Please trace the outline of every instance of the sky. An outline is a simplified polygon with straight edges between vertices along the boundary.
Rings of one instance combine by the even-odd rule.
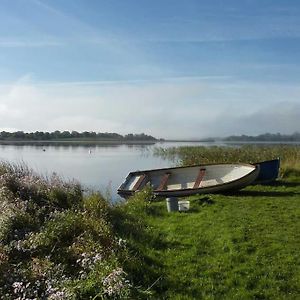
[[[245,134],[256,135],[267,132],[289,134],[300,130],[300,1],[288,0],[141,0],[0,0],[0,131],[44,131],[67,130],[127,133],[146,133],[160,138],[183,139],[195,139]]]

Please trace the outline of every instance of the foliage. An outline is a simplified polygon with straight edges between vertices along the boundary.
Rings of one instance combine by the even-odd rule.
[[[85,139],[98,140],[108,140],[141,141],[154,141],[156,140],[153,136],[144,134],[145,133],[137,134],[128,134],[123,136],[119,134],[115,133],[111,133],[91,132],[85,131],[80,133],[76,131],[71,132],[67,131],[59,132],[61,131],[47,132],[43,132],[39,131],[27,133],[22,131],[10,132],[2,131],[0,134],[0,140],[9,141],[17,141],[19,140],[24,141],[45,140],[43,141],[58,140]]]
[[[272,141],[285,142],[291,142],[300,141],[300,134],[299,132],[295,132],[294,134],[288,135],[278,133],[274,134],[269,133],[261,134],[257,136],[250,136],[246,135],[236,136],[230,136],[222,140],[227,141],[233,141],[252,142],[268,142]]]
[[[136,194],[125,203],[117,206],[115,208],[112,215],[112,222],[114,227],[118,232],[122,242],[126,241],[126,246],[131,259],[125,261],[124,267],[128,274],[131,282],[135,282],[135,285],[140,287],[135,299],[148,299],[154,297],[154,299],[161,299],[160,294],[165,289],[169,289],[166,281],[156,289],[152,288],[163,275],[164,269],[159,257],[151,256],[151,250],[155,247],[163,246],[164,242],[162,235],[149,223],[149,217],[156,213],[153,209],[154,200],[152,192],[150,188],[146,188],[146,189]]]
[[[129,259],[127,249],[110,222],[112,207],[100,194],[92,194],[83,196],[80,185],[75,182],[65,182],[54,174],[48,178],[43,178],[24,166],[19,166],[2,163],[0,167],[0,289],[1,299],[105,299],[130,298],[135,290],[123,268],[122,262]]]

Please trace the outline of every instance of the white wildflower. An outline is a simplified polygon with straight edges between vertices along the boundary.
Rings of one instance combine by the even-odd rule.
[[[122,268],[115,268],[109,275],[104,278],[102,282],[104,287],[104,292],[110,296],[116,295],[120,295],[123,291],[125,289],[129,287],[130,285],[128,281],[124,279],[126,274]]]
[[[14,288],[13,292],[16,294],[18,294],[24,292],[25,288],[24,284],[22,283],[24,282],[15,282],[12,284],[13,290]]]

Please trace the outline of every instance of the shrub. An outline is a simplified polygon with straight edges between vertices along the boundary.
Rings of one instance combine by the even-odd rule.
[[[98,193],[92,193],[91,195],[87,196],[84,200],[84,208],[86,213],[90,216],[94,218],[100,218],[107,219],[110,207],[107,201]]]
[[[79,184],[73,181],[65,182],[55,174],[48,178],[41,177],[25,166],[18,166],[2,163],[0,167],[0,289],[1,299],[87,299],[126,298],[132,293],[133,287],[129,282],[121,263],[129,259],[125,245],[120,243],[120,239],[113,227],[111,221],[114,208],[99,194],[91,194],[84,197]]]

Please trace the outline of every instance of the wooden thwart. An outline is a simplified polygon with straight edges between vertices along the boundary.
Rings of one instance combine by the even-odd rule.
[[[139,178],[137,182],[135,184],[132,189],[133,191],[137,191],[140,187],[144,180],[145,180],[146,176],[145,174],[142,174]]]
[[[159,186],[157,189],[159,191],[164,190],[168,180],[171,174],[172,173],[167,172],[169,173],[166,173],[164,174]]]
[[[206,169],[204,168],[200,168],[199,172],[193,187],[195,190],[195,188],[199,188],[200,185],[202,180],[203,180],[203,178],[205,174]]]

